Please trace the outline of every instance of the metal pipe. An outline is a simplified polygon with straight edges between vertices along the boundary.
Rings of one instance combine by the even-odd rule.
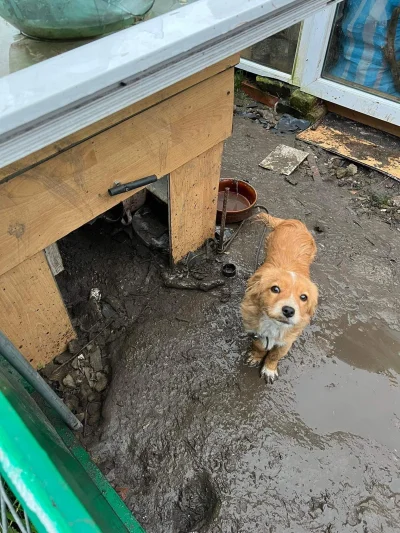
[[[74,430],[79,430],[83,427],[79,421],[50,387],[28,362],[19,351],[4,334],[0,330],[0,353],[8,362],[46,401],[57,413],[68,426],[70,428]]]
[[[221,216],[220,233],[218,247],[218,253],[222,253],[223,251],[223,246],[225,227],[226,223],[227,205],[229,194],[230,188],[226,186],[224,194],[222,213]]]

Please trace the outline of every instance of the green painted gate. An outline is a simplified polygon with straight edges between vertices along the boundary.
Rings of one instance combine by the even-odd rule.
[[[142,528],[75,438],[73,434],[57,416],[34,396],[22,379],[0,355],[0,531],[10,533],[25,531],[29,533],[105,533],[118,532],[145,533]],[[10,503],[14,504],[10,510]]]

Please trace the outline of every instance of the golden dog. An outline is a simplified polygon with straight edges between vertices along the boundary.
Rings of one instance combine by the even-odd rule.
[[[266,214],[260,214],[257,218],[273,229],[266,241],[266,260],[248,281],[246,293],[241,306],[241,310],[245,329],[253,338],[252,349],[248,362],[252,365],[262,364],[261,375],[272,384],[278,375],[277,368],[279,360],[287,354],[293,343],[309,323],[318,303],[318,290],[315,284],[310,280],[309,273],[310,266],[315,257],[317,249],[314,239],[303,223],[297,220],[287,220],[276,218]]]

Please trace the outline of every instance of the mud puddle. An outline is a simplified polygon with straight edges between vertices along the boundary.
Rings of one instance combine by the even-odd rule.
[[[398,393],[398,386],[400,374],[400,334],[379,322],[366,323],[358,322],[349,326],[334,340],[332,354],[335,358],[327,358],[326,363],[311,372],[296,385],[297,408],[301,419],[313,430],[321,436],[339,432],[347,433],[375,441],[386,446],[393,451],[398,451],[400,444],[400,397]],[[342,320],[338,325],[339,332],[344,325]]]

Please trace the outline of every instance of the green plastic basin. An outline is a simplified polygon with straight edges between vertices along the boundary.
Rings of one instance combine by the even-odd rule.
[[[123,29],[130,26],[149,11],[153,5],[154,0],[0,0],[0,16],[28,36],[40,39],[57,40],[92,38]]]

